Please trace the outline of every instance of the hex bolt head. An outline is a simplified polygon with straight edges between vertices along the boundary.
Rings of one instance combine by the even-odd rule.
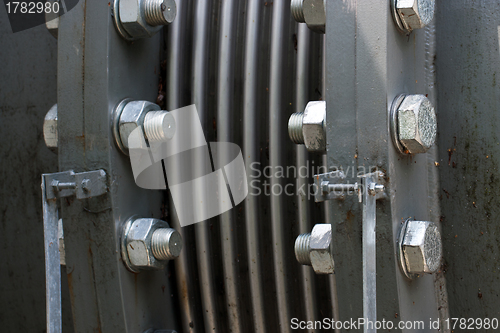
[[[150,37],[160,31],[163,25],[167,25],[173,22],[176,16],[177,10],[175,0],[114,0],[114,12],[115,24],[119,33],[127,40],[131,40]]]
[[[397,139],[404,148],[404,153],[412,154],[425,153],[434,145],[437,133],[437,119],[435,110],[426,96],[422,95],[407,95],[399,106],[396,111],[397,123]]]
[[[45,143],[48,148],[54,152],[57,152],[58,146],[58,128],[57,123],[58,119],[57,114],[57,104],[55,104],[48,112],[45,117],[43,127],[43,134]]]
[[[289,119],[288,128],[290,139],[297,144],[305,144],[307,150],[311,152],[326,152],[326,101],[313,101],[308,103],[303,113],[293,113]]]
[[[312,266],[316,274],[330,274],[334,273],[334,261],[330,249],[330,247],[332,240],[331,224],[316,224],[310,234],[303,234],[298,236],[295,243],[295,253],[297,261],[301,264]]]
[[[122,258],[128,269],[134,272],[138,272],[144,269],[163,269],[167,261],[177,258],[180,254],[182,247],[182,239],[179,233],[175,230],[170,228],[167,222],[158,219],[150,218],[143,218],[131,217],[125,224],[123,229],[122,244]]]
[[[131,144],[133,148],[147,148],[145,138],[151,143],[158,143],[165,142],[173,138],[176,132],[176,121],[172,114],[167,111],[161,110],[159,106],[153,103],[146,101],[132,101],[129,99],[124,99],[118,103],[113,112],[113,133],[116,144],[123,153],[129,155],[129,149]],[[135,131],[142,127],[144,131]]]
[[[435,10],[435,0],[396,0],[396,9],[402,24],[406,30],[410,32],[415,29],[419,29],[424,27],[430,23],[433,19]]]
[[[308,103],[305,109],[302,124],[302,128],[304,140],[304,143],[308,151],[315,152],[326,152],[326,101],[315,101]]]
[[[296,22],[302,23],[306,23],[309,29],[315,32],[325,34],[326,20],[325,0],[291,0],[291,11],[292,15]]]
[[[136,129],[143,126],[145,118],[147,113],[151,111],[159,111],[160,107],[153,103],[146,101],[131,101],[126,104],[118,117],[118,125],[119,131],[120,141],[127,150],[129,147],[129,138],[132,133]]]
[[[440,265],[442,253],[441,237],[436,225],[432,222],[407,220],[403,226],[399,240],[400,252],[400,264],[404,272],[408,277],[413,278],[425,273],[433,273],[437,271]]]

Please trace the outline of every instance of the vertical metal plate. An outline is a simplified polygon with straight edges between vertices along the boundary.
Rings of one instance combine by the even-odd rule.
[[[377,319],[390,318],[397,322],[401,320],[424,320],[427,324],[430,318],[439,319],[438,306],[435,290],[434,277],[429,275],[409,283],[401,274],[397,265],[396,249],[399,226],[402,218],[413,216],[439,223],[428,211],[436,206],[429,201],[435,185],[429,181],[428,166],[433,152],[420,156],[402,157],[397,154],[389,134],[389,109],[395,97],[401,93],[430,93],[426,67],[425,30],[415,31],[408,37],[400,33],[393,21],[389,2],[361,0],[327,2],[326,61],[328,165],[330,170],[343,169],[347,177],[346,182],[354,182],[356,172],[367,173],[378,170],[385,174],[388,197],[377,205],[376,225],[377,263]],[[363,317],[362,296],[362,257],[361,212],[352,197],[343,202],[330,202],[334,206],[333,237],[333,249],[337,267],[336,276],[341,320]]]
[[[171,282],[168,272],[162,271],[142,272],[136,275],[127,270],[121,261],[120,252],[120,239],[122,224],[132,215],[161,218],[162,193],[155,191],[142,190],[135,185],[128,157],[122,154],[115,144],[112,132],[112,111],[116,104],[125,98],[155,101],[158,89],[160,33],[148,39],[129,42],[120,37],[114,26],[111,3],[80,0],[76,7],[62,17],[60,21],[58,41],[58,54],[59,164],[60,170],[82,171],[104,169],[109,176],[110,192],[102,197],[83,200],[62,200],[61,207],[64,225],[66,260],[76,331],[129,332],[141,332],[151,328],[164,329],[178,329],[174,314],[173,299],[171,295]]]

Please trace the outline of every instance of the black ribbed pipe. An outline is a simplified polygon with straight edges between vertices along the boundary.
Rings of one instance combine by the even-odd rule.
[[[283,144],[284,138],[283,131],[288,121],[284,116],[283,93],[284,63],[284,37],[285,29],[290,13],[288,0],[274,0],[273,7],[271,43],[269,94],[269,142],[270,164],[273,174],[283,166]],[[289,293],[289,282],[287,276],[287,263],[285,251],[293,250],[285,247],[286,242],[284,230],[284,217],[283,196],[272,194],[273,189],[279,189],[283,188],[282,180],[277,177],[271,177],[271,216],[273,256],[274,262],[274,273],[277,302],[278,318],[281,332],[290,332],[291,308]]]
[[[234,46],[235,42],[235,21],[238,16],[236,11],[238,2],[237,0],[223,0],[221,8],[219,39],[218,68],[218,85],[217,90],[218,96],[217,119],[217,130],[218,142],[233,142],[234,138],[232,128],[233,111],[234,104],[233,100],[235,83],[234,78],[235,54]],[[231,332],[238,333],[243,332],[241,310],[239,299],[238,287],[240,283],[237,273],[238,264],[238,256],[236,244],[236,234],[237,230],[235,214],[235,210],[230,210],[220,215],[219,219],[220,223],[221,245],[223,254],[222,259],[225,282],[226,309],[228,316],[229,327]],[[218,165],[222,165],[231,158],[228,151],[224,150],[219,152],[220,161]]]
[[[208,58],[208,42],[210,31],[210,19],[212,11],[211,1],[207,0],[199,0],[194,4],[193,35],[193,45],[192,66],[193,70],[192,85],[192,102],[196,105],[201,124],[206,124],[208,116],[207,101],[206,102],[208,92],[207,88]],[[208,221],[206,221],[195,224],[195,233],[199,276],[204,324],[206,332],[217,332],[220,330],[216,311],[212,256],[210,244],[209,226]],[[199,193],[208,193],[205,188],[194,189]],[[199,161],[194,167],[203,165],[203,161]],[[205,135],[202,133],[193,133],[193,135]],[[205,209],[202,204],[198,209]]]
[[[189,251],[195,240],[186,232],[186,228],[182,228],[176,213],[174,203],[171,196],[169,194],[170,219],[171,227],[175,229],[181,234],[184,246],[179,257],[174,261],[177,284],[177,291],[180,309],[181,322],[182,328],[184,333],[198,333],[202,331],[198,325],[196,319],[199,315],[196,310],[195,299],[195,291],[194,272],[190,269],[189,256]],[[182,79],[185,75],[185,69],[187,64],[184,62],[183,53],[185,47],[184,38],[185,40],[184,28],[186,15],[188,10],[187,5],[188,0],[176,0],[177,6],[177,17],[169,28],[168,33],[169,46],[167,49],[167,74],[166,105],[167,109],[171,111],[179,108],[183,106],[181,95]],[[176,179],[180,166],[178,164],[170,170],[171,174],[170,176]]]
[[[258,102],[258,63],[260,46],[261,28],[261,20],[263,4],[262,0],[248,0],[247,7],[247,14],[245,38],[244,72],[244,94],[243,117],[244,121],[243,146],[246,170],[251,170],[252,163],[259,161],[258,128],[257,130],[259,113]],[[245,200],[245,211],[248,260],[251,302],[254,331],[265,333],[266,329],[264,313],[264,300],[262,279],[263,275],[260,253],[259,221],[259,198],[254,194],[250,193]]]
[[[311,37],[311,32],[306,24],[299,24],[297,38],[297,59],[296,82],[296,92],[295,113],[302,112],[309,101],[308,95],[309,87],[309,81]],[[302,279],[300,287],[307,321],[315,321],[317,314],[317,304],[314,281],[315,279],[315,274],[311,267],[306,266],[302,266],[301,271]],[[299,192],[296,197],[298,210],[299,232],[302,234],[311,232],[313,224],[311,222],[310,201],[306,190],[303,192]],[[296,162],[297,170],[306,167],[309,155],[307,149],[302,145],[296,145]],[[297,188],[309,189],[309,174],[302,178],[299,172],[297,176]],[[312,333],[316,330],[309,329],[308,332]],[[300,132],[302,135],[302,126],[300,126]]]

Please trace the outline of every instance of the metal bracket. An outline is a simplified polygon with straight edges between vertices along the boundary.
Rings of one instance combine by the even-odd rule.
[[[106,173],[103,169],[94,171],[79,173],[75,173],[71,171],[49,174],[44,174],[45,182],[47,184],[46,193],[48,200],[58,198],[71,196],[75,195],[77,199],[86,199],[94,196],[98,196],[107,192],[106,177]]]
[[[71,171],[49,174],[43,174],[41,186],[42,190],[43,219],[44,237],[45,263],[46,291],[46,303],[47,333],[57,333],[62,332],[61,293],[61,286],[59,240],[59,222],[57,204],[57,199],[63,197],[76,196],[77,199],[85,199],[101,195],[107,192],[106,179],[106,174],[104,170],[98,170],[89,172],[75,173]]]
[[[337,199],[344,199],[346,195],[357,193],[359,202],[363,204],[362,222],[363,260],[363,316],[369,321],[374,322],[377,320],[376,313],[376,200],[385,198],[385,193],[384,174],[379,171],[360,176],[360,183],[348,184],[343,183],[345,176],[342,171],[329,172],[331,173],[315,175],[314,180],[317,187],[315,195],[316,202]],[[365,326],[364,332],[375,332],[375,329],[369,329]]]
[[[351,184],[345,184],[344,181],[346,177],[342,171],[333,171],[329,173],[314,175],[314,182],[316,187],[315,198],[315,202],[320,202],[337,199],[342,200],[348,195],[357,194],[359,202],[363,202],[362,199],[363,189],[358,182]],[[377,200],[384,199],[386,195],[383,188],[385,184],[382,172],[378,171],[374,173],[378,179],[377,183],[371,184],[372,188],[368,188],[367,191],[375,193],[375,199]],[[361,179],[373,174],[369,174],[358,177]]]
[[[376,309],[376,206],[377,194],[382,194],[385,190],[385,186],[380,183],[384,174],[380,172],[375,172],[361,176],[361,187],[363,208],[362,217],[362,239],[363,247],[362,251],[363,263],[363,316],[368,321],[374,322],[377,320]],[[374,327],[369,328],[366,325],[363,332],[368,333],[377,332]]]

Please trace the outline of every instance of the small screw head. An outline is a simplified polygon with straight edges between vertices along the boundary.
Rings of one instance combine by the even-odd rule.
[[[90,190],[90,180],[88,179],[83,179],[81,185],[82,185],[82,189],[86,192],[89,192]]]
[[[398,141],[406,148],[408,154],[425,153],[434,145],[437,133],[437,120],[434,108],[426,96],[422,95],[407,95],[397,110]]]

